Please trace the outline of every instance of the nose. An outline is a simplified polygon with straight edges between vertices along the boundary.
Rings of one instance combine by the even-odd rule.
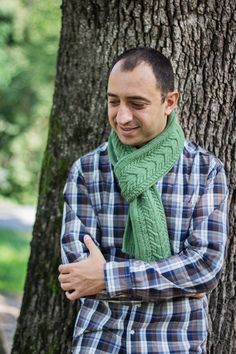
[[[124,125],[132,121],[132,117],[133,119],[132,113],[127,106],[123,105],[120,105],[117,112],[116,118],[116,122],[121,125]]]

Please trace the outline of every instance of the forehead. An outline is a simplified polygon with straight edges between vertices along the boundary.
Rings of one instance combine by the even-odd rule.
[[[140,93],[144,93],[150,95],[159,91],[157,85],[156,79],[152,69],[148,64],[142,62],[131,71],[124,71],[122,68],[122,61],[119,61],[113,68],[110,74],[108,81],[108,92],[119,96],[122,95],[139,95]]]

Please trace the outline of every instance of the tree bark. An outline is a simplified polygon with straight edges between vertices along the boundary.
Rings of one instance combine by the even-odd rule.
[[[66,299],[58,284],[58,266],[60,262],[60,252],[59,245],[62,210],[62,192],[69,168],[74,161],[106,140],[109,129],[106,114],[106,85],[108,68],[113,58],[125,49],[136,46],[150,46],[158,49],[171,58],[176,75],[176,85],[182,95],[179,107],[179,119],[185,131],[186,136],[212,152],[222,160],[225,166],[230,186],[229,208],[230,212],[229,239],[228,254],[220,283],[210,296],[210,322],[208,348],[208,353],[227,354],[236,353],[235,334],[236,330],[235,319],[236,306],[235,287],[235,253],[234,244],[236,209],[236,162],[235,97],[236,85],[234,77],[235,73],[235,23],[236,17],[234,1],[212,0],[208,1],[198,0],[148,0],[109,0],[64,0],[62,6],[62,26],[53,103],[51,114],[48,141],[43,162],[36,220],[33,231],[33,237],[21,312],[18,322],[12,353],[28,354],[33,353],[69,353],[76,310],[76,305],[71,305]]]

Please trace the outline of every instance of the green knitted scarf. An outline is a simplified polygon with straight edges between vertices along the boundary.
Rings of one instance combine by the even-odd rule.
[[[129,209],[124,234],[122,251],[137,259],[148,261],[153,261],[165,258],[171,255],[170,245],[165,214],[161,198],[156,186],[156,183],[159,179],[167,174],[179,158],[184,146],[184,134],[182,129],[176,120],[175,111],[168,118],[167,125],[163,132],[143,146],[138,148],[121,143],[116,133],[112,131],[109,137],[108,144],[108,152],[110,160],[114,168],[114,172],[118,180],[122,195],[129,203]]]

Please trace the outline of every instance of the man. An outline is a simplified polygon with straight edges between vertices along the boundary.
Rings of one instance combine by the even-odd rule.
[[[78,160],[71,169],[64,192],[65,208],[62,232],[62,259],[64,264],[59,267],[59,281],[69,301],[80,299],[81,304],[74,330],[73,353],[132,353],[136,354],[155,353],[169,354],[184,353],[206,353],[207,327],[207,293],[217,285],[224,258],[227,235],[227,188],[224,170],[221,161],[195,144],[185,140],[184,134],[174,115],[180,93],[174,89],[174,76],[170,61],[160,53],[150,48],[135,48],[125,52],[115,60],[111,69],[108,82],[108,116],[112,131],[108,141]]]

